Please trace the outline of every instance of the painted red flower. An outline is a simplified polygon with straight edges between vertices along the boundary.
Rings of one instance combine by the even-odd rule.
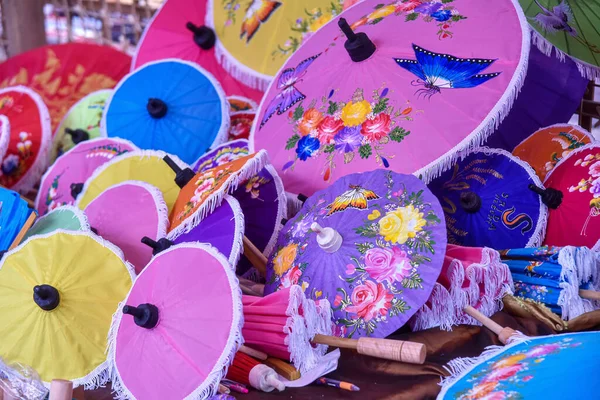
[[[381,283],[377,284],[371,281],[367,281],[363,284],[359,285],[355,287],[351,296],[352,305],[346,307],[345,310],[351,313],[357,314],[359,318],[363,318],[366,322],[379,316],[387,315],[388,311],[391,306],[391,302],[394,296],[386,291],[384,285]]]
[[[298,284],[300,277],[301,279],[302,273],[297,265],[295,266],[289,270],[281,279],[279,288],[287,288],[292,286]]]
[[[391,130],[391,119],[389,115],[384,113],[380,113],[372,119],[368,119],[362,124],[361,129],[361,134],[366,137],[369,141],[373,142],[381,139],[387,135]]]
[[[339,131],[344,128],[344,122],[340,119],[336,119],[331,116],[326,116],[319,124],[317,128],[317,137],[322,144],[328,144]]]
[[[406,2],[397,2],[395,12],[404,12],[411,11],[421,4],[421,0],[410,0]]]

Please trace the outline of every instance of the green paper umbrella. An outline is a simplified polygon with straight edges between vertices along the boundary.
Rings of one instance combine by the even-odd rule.
[[[86,216],[81,210],[73,206],[63,206],[57,208],[38,219],[34,225],[28,230],[23,239],[23,241],[35,235],[42,235],[47,234],[59,229],[70,231],[90,231],[90,227]]]

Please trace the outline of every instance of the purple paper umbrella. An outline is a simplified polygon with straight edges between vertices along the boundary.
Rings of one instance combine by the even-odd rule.
[[[96,168],[109,161],[121,154],[138,149],[135,145],[129,141],[117,138],[97,138],[80,143],[59,157],[42,177],[39,191],[36,198],[35,205],[40,215],[44,215],[49,211],[63,205],[70,205],[75,203],[75,199],[72,194],[77,194],[83,187],[83,183],[92,175]]]
[[[227,257],[230,265],[235,266],[238,262],[242,250],[244,231],[244,215],[237,200],[230,195],[226,195],[223,202],[213,212],[208,215],[197,225],[188,232],[184,233],[179,236],[167,236],[167,239],[176,244],[188,242],[196,242],[209,243],[221,253]]]
[[[446,245],[445,225],[442,208],[436,198],[418,178],[383,170],[353,174],[342,177],[329,187],[316,193],[307,200],[298,216],[288,222],[281,233],[276,248],[268,263],[265,295],[294,284],[301,285],[308,297],[314,299],[327,298],[332,305],[337,336],[357,338],[365,336],[385,337],[403,326],[426,302],[442,268]]]
[[[239,139],[233,141],[227,142],[204,154],[195,162],[192,169],[197,173],[203,172],[207,170],[233,161],[239,158],[244,157],[249,155],[249,149],[248,140],[244,139]]]

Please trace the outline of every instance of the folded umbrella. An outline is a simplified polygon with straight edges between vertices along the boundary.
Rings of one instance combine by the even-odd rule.
[[[47,235],[32,237],[20,246],[4,255],[0,264],[0,301],[3,306],[0,310],[0,317],[2,318],[0,352],[7,363],[16,362],[32,366],[38,373],[47,386],[53,378],[60,377],[73,381],[74,386],[99,386],[107,381],[106,337],[109,331],[112,316],[119,302],[123,300],[131,286],[134,275],[133,268],[122,259],[122,253],[113,245],[90,233],[58,231]]]
[[[168,225],[168,211],[161,192],[159,189],[147,183],[139,181],[125,181],[106,189],[84,207],[84,211],[97,234],[119,247],[124,252],[124,258],[134,266],[136,273],[140,273],[152,257],[152,250],[140,242],[143,237],[148,237],[157,240],[165,236]]]
[[[55,130],[69,109],[79,100],[90,93],[103,89],[112,88],[126,74],[131,61],[130,56],[110,46],[104,46],[88,43],[70,43],[40,47],[12,57],[0,65],[0,87],[19,85],[24,85],[36,91],[42,98],[49,110],[51,119],[52,131]]]
[[[169,212],[171,212],[180,190],[174,181],[176,173],[164,163],[163,158],[168,154],[161,151],[135,150],[119,156],[95,169],[94,173],[84,183],[77,197],[76,205],[84,210],[90,202],[109,187],[125,181],[133,180],[145,182],[156,187],[161,191]],[[174,155],[169,156],[173,163],[180,168],[188,167]]]
[[[585,246],[595,250],[600,250],[600,218],[596,218],[600,215],[600,144],[591,143],[577,149],[561,160],[546,177],[545,186],[559,192],[562,196],[562,203],[556,208],[549,211],[547,232],[543,244],[553,246]]]
[[[6,117],[9,122],[10,136],[8,148],[2,160],[0,180],[0,185],[12,189],[21,193],[26,194],[31,190],[47,166],[49,148],[51,137],[50,119],[47,108],[40,96],[30,89],[22,86],[16,86],[0,89],[0,113]]]
[[[244,139],[248,139],[250,135],[251,129],[254,121],[256,117],[256,111],[243,111],[239,112],[231,113],[230,120],[229,135],[228,140]]]
[[[229,122],[229,105],[219,83],[212,75],[195,64],[175,59],[167,59],[147,64],[131,73],[118,84],[105,107],[102,124],[103,134],[109,137],[120,137],[130,140],[142,149],[160,150],[179,156],[184,162],[192,163],[212,146],[217,145],[227,140]]]
[[[77,196],[83,188],[83,183],[92,176],[98,167],[120,155],[130,151],[137,150],[137,147],[128,141],[116,138],[99,138],[88,140],[75,146],[57,159],[43,175],[35,201],[36,209],[43,215],[59,206],[74,204]]]
[[[329,182],[347,174],[387,167],[396,172],[421,176],[427,182],[448,168],[453,162],[485,140],[509,111],[525,76],[529,46],[529,31],[519,6],[511,0],[496,0],[483,10],[478,0],[463,0],[459,3],[427,2],[396,3],[385,6],[378,0],[366,0],[355,5],[323,27],[299,48],[282,67],[261,104],[250,136],[251,150],[267,149],[273,165],[280,172],[287,191],[309,195],[328,186]],[[493,39],[500,33],[511,35],[500,41]]]
[[[185,0],[168,0],[163,2],[146,27],[137,47],[132,64],[132,71],[149,62],[169,58],[177,58],[195,63],[210,72],[221,84],[227,96],[243,96],[259,102],[263,93],[244,84],[237,80],[235,76],[228,73],[216,60],[214,47],[216,38],[214,31],[203,24],[207,15],[208,1],[199,1],[191,3]]]
[[[227,374],[227,369],[243,340],[241,333],[243,322],[241,295],[235,276],[225,257],[209,246],[196,243],[187,243],[174,246],[155,256],[138,277],[126,299],[115,315],[109,338],[109,357],[112,366],[111,377],[113,389],[121,399],[204,399],[216,394],[220,380]]]
[[[557,399],[577,399],[594,398],[597,394],[600,386],[590,373],[590,367],[597,367],[597,355],[600,350],[600,332],[584,332],[537,337],[532,337],[518,341],[509,346],[488,349],[481,356],[474,358],[461,358],[451,361],[447,368],[453,374],[442,381],[442,390],[436,399],[508,399],[515,398],[527,400],[540,398],[540,394],[544,393],[546,398]],[[575,384],[565,384],[572,381]]]
[[[232,113],[246,111],[255,111],[258,107],[257,103],[253,100],[242,96],[232,95],[227,97],[227,99],[230,105],[230,112]],[[262,93],[261,96],[262,98]]]
[[[513,155],[528,163],[533,168],[540,179],[543,182],[548,174],[556,165],[560,161],[572,151],[593,141],[591,134],[580,127],[574,125],[564,124],[558,124],[540,129],[532,134],[520,143],[512,152]]]
[[[244,139],[239,139],[224,143],[212,150],[199,157],[198,160],[194,163],[192,168],[195,173],[200,173],[205,171],[233,161],[239,158],[247,156],[250,154],[248,147],[248,141]]]
[[[62,120],[54,133],[50,158],[51,162],[77,144],[83,141],[96,138],[101,135],[100,128],[100,124],[104,107],[108,99],[112,93],[112,89],[103,89],[89,94],[82,98],[70,108]]]
[[[506,151],[498,149],[479,148],[457,163],[453,167],[431,182],[428,186],[441,202],[444,209],[449,243],[465,246],[500,248],[508,246],[515,247],[526,247],[538,245],[543,239],[547,216],[547,208],[542,197],[530,189],[529,185],[541,186],[541,182],[531,167]]]
[[[404,325],[426,302],[441,271],[446,243],[446,231],[440,204],[422,181],[411,175],[403,175],[384,170],[375,171],[344,176],[327,189],[318,192],[307,200],[297,217],[289,221],[282,230],[275,250],[269,259],[265,293],[269,294],[294,284],[306,287],[307,297],[314,299],[327,298],[332,305],[338,337],[386,337]]]
[[[23,239],[24,241],[33,236],[38,235],[46,235],[58,230],[87,232],[91,230],[86,214],[75,206],[62,206],[55,209],[36,220],[35,224],[28,230]]]

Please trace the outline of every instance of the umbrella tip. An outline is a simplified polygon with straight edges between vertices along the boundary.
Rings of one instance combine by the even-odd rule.
[[[86,130],[80,129],[75,129],[66,128],[65,133],[71,136],[71,139],[74,144],[78,144],[82,142],[90,139],[90,135],[89,134]]]
[[[287,224],[288,220],[289,219],[283,218],[282,218],[280,222],[281,222],[281,225],[283,225]]]
[[[144,236],[141,240],[142,243],[152,248],[153,250],[152,255],[156,255],[165,250],[171,247],[174,243],[166,238],[162,238],[157,241],[155,241],[148,237]]]
[[[355,33],[344,17],[338,20],[338,25],[347,38],[344,46],[353,62],[358,62],[366,60],[373,55],[376,50],[376,46],[375,45],[364,32]]]
[[[187,168],[183,169],[179,167],[171,157],[166,155],[162,158],[167,164],[176,174],[175,181],[178,187],[183,188],[194,178],[195,174],[191,168]]]
[[[297,195],[297,199],[303,203],[307,201],[306,200],[309,198],[307,196],[301,193]]]
[[[216,36],[213,30],[206,26],[197,26],[190,22],[186,22],[186,28],[194,34],[193,39],[196,45],[197,45],[204,50],[208,50],[214,47],[216,40]]]
[[[141,304],[137,307],[125,305],[122,310],[123,314],[133,315],[135,324],[139,326],[147,329],[151,329],[155,327],[158,323],[159,317],[159,310],[155,305],[146,303],[145,304]]]
[[[314,221],[311,225],[311,230],[317,233],[317,242],[319,246],[324,251],[328,253],[333,253],[337,251],[341,246],[343,242],[341,235],[335,230],[329,227],[324,228]]]
[[[475,213],[479,211],[482,205],[482,201],[480,197],[477,193],[471,191],[467,191],[460,194],[460,202],[462,209],[468,213]]]
[[[77,199],[78,195],[82,192],[84,185],[83,183],[72,183],[70,186],[71,191],[71,195],[73,199]]]
[[[60,300],[60,295],[57,289],[52,286],[45,284],[34,286],[33,291],[33,300],[42,310],[46,311],[50,311],[54,309],[59,306]]]
[[[166,103],[160,99],[156,98],[149,98],[146,107],[149,114],[152,118],[157,119],[163,118],[167,114],[168,108]]]
[[[554,189],[552,188],[548,188],[544,189],[539,187],[534,184],[529,184],[528,188],[540,196],[543,203],[549,208],[553,209],[557,209],[562,203],[563,197],[563,193],[559,190]]]

